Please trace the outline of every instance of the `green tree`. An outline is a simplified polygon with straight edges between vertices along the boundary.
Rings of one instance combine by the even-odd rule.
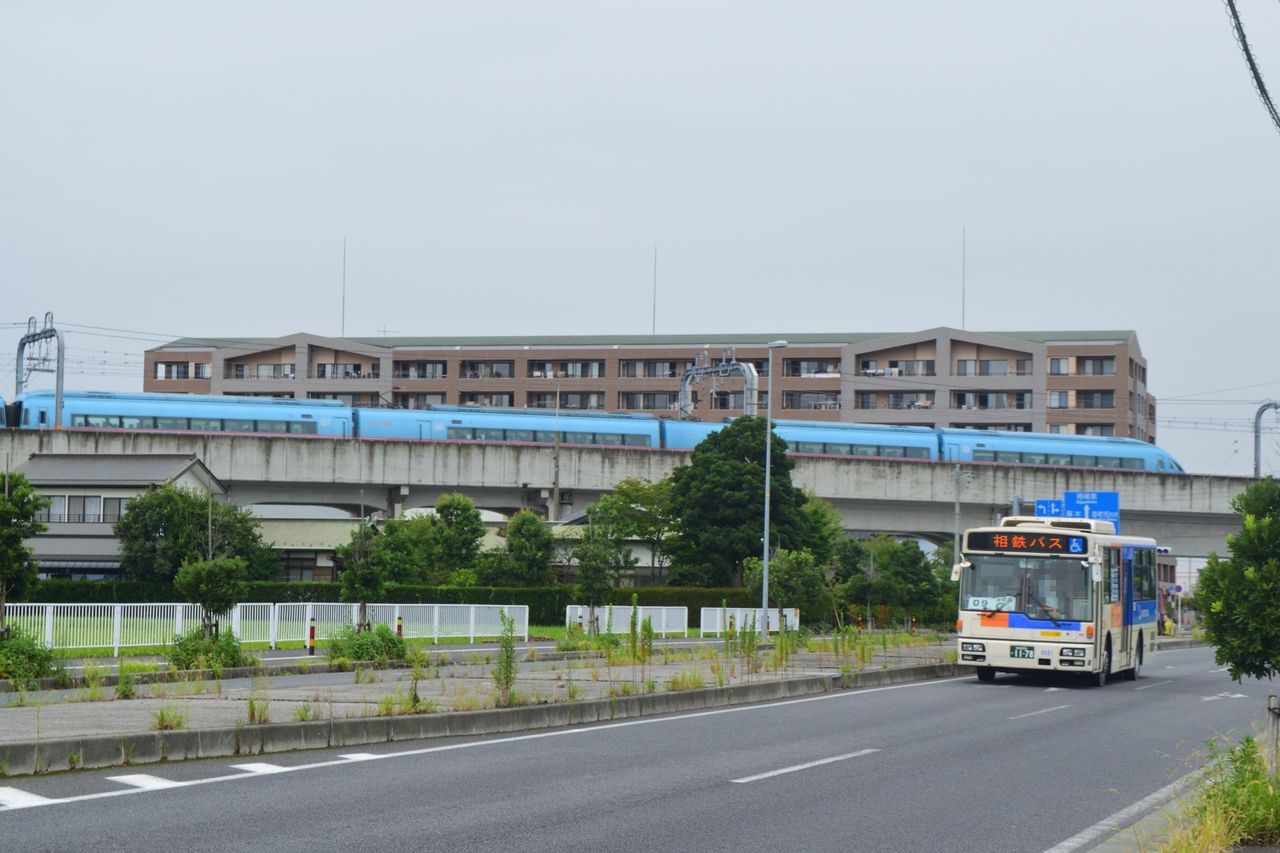
[[[794,551],[779,549],[770,559],[769,588],[769,607],[787,608],[792,607],[799,608],[803,617],[809,621],[826,620],[827,613],[819,613],[820,598],[824,590],[825,573],[812,554],[806,550]],[[755,591],[758,598],[763,580],[763,558],[751,557],[744,560],[744,586]]]
[[[935,566],[914,541],[899,541],[891,535],[882,533],[872,537],[862,543],[866,560],[860,571],[853,571],[840,589],[840,599],[851,607],[883,605],[902,609],[905,613],[921,617],[932,613],[945,593],[935,572]]]
[[[1231,500],[1232,508],[1241,519],[1241,530],[1226,537],[1230,557],[1225,560],[1212,553],[1200,574],[1195,600],[1204,622],[1206,640],[1215,647],[1216,662],[1227,665],[1231,677],[1239,682],[1243,677],[1268,678],[1280,673],[1280,484],[1270,477],[1253,484]]]
[[[260,552],[264,547],[257,519],[247,510],[232,505],[210,501],[208,497],[191,490],[167,484],[130,501],[125,512],[112,529],[121,546],[121,568],[127,580],[172,581],[182,563],[225,557],[240,557],[256,568],[254,575],[265,563]]]
[[[513,515],[505,530],[506,548],[513,581],[519,585],[534,586],[547,585],[555,580],[550,560],[555,552],[554,538],[547,523],[530,510],[522,510]]]
[[[0,496],[0,637],[5,635],[5,606],[7,601],[22,597],[37,579],[37,567],[32,557],[32,551],[25,541],[48,529],[38,519],[40,513],[49,507],[49,502],[33,488],[22,473],[0,473],[4,483],[3,492]]]
[[[472,499],[462,494],[456,493],[442,496],[434,510],[438,521],[435,540],[436,552],[435,562],[440,575],[446,577],[455,570],[474,568],[485,532],[485,527],[480,513]]]
[[[851,537],[844,537],[836,545],[833,560],[833,578],[836,582],[845,583],[855,576],[864,574],[869,561],[869,552],[863,542]]]
[[[652,482],[628,478],[616,483],[613,492],[602,497],[599,503],[610,507],[621,535],[644,542],[649,551],[655,579],[661,581],[670,558],[667,549],[667,542],[676,527],[672,504],[672,480],[668,478]]]
[[[802,508],[808,527],[808,537],[804,547],[812,555],[816,565],[822,569],[835,568],[841,543],[847,541],[844,534],[844,523],[839,514],[830,503],[809,493]]]
[[[186,563],[180,567],[174,580],[175,587],[191,602],[201,606],[203,617],[202,623],[204,636],[208,638],[212,636],[213,616],[228,612],[243,597],[245,590],[244,582],[247,576],[247,565],[245,559],[233,557]]]
[[[621,535],[619,526],[610,506],[597,504],[587,510],[587,524],[583,526],[580,538],[571,550],[570,555],[577,567],[575,594],[582,596],[577,600],[594,608],[606,602],[610,589],[618,583],[622,573],[637,563],[626,538]]]
[[[370,525],[363,523],[353,532],[351,542],[336,549],[342,567],[338,577],[341,585],[340,596],[341,601],[358,603],[357,631],[366,631],[370,627],[367,617],[367,603],[385,597],[388,583],[385,565],[376,558],[378,531]]]
[[[676,469],[672,475],[672,506],[677,522],[678,536],[671,546],[673,563],[668,582],[715,586],[739,584],[744,559],[762,553],[765,438],[765,418],[741,417],[707,437],[692,452],[689,464]],[[794,550],[801,548],[812,538],[809,519],[803,511],[806,499],[802,491],[791,483],[792,460],[785,455],[786,442],[772,433],[770,547]]]

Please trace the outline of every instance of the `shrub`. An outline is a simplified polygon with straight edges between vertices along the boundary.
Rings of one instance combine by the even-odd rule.
[[[344,626],[334,638],[330,640],[326,650],[327,656],[332,660],[343,658],[352,661],[375,661],[383,665],[392,660],[401,660],[406,658],[406,648],[404,639],[385,624],[379,624],[369,631],[360,632],[351,626]]]
[[[0,641],[0,678],[6,679],[26,685],[39,678],[51,676],[53,672],[53,656],[52,651],[21,630],[14,628],[9,639]]]
[[[167,652],[168,662],[179,670],[206,669],[217,671],[230,667],[256,666],[257,660],[243,651],[237,638],[229,631],[222,632],[215,638],[205,638],[201,627],[177,636]]]

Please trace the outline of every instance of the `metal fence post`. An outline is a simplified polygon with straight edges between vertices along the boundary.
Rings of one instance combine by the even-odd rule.
[[[306,605],[303,625],[304,645],[307,637],[308,626],[313,625],[315,616],[314,611],[314,603],[308,602]]]
[[[184,604],[176,604],[174,607],[174,614],[175,636],[181,636],[183,632]]]
[[[54,605],[45,605],[45,628],[44,635],[46,648],[53,649],[54,627]]]
[[[439,644],[439,603],[432,606],[433,611],[432,616],[432,632],[433,644]]]
[[[118,657],[120,653],[120,649],[122,629],[122,605],[117,604],[113,606],[113,657]]]
[[[475,643],[475,629],[476,605],[469,605],[469,643]]]
[[[269,649],[274,651],[277,647],[279,625],[277,604],[270,604],[269,617],[268,637]]]
[[[231,631],[238,639],[241,635],[241,607],[239,603],[233,606],[231,614]]]

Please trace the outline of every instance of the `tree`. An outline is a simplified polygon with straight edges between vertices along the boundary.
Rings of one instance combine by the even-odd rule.
[[[811,553],[805,550],[793,551],[779,549],[770,559],[769,590],[769,607],[796,607],[811,620],[826,619],[818,611],[819,600],[824,588],[825,574]],[[759,596],[763,580],[763,563],[761,558],[751,557],[744,562],[744,586],[754,590]]]
[[[248,510],[228,504],[212,502],[209,498],[194,491],[168,484],[153,490],[130,501],[125,512],[112,529],[121,546],[121,567],[126,579],[171,582],[183,563],[225,557],[242,557],[248,564],[260,567],[263,563],[260,551],[264,548],[257,520]]]
[[[438,522],[435,541],[436,551],[435,562],[441,576],[446,577],[455,570],[473,568],[485,533],[485,526],[472,498],[456,493],[443,496],[434,508]]]
[[[577,565],[575,596],[580,602],[589,606],[592,612],[592,629],[594,634],[595,608],[607,602],[609,592],[618,581],[621,572],[639,562],[632,554],[626,539],[620,535],[617,524],[610,507],[597,504],[587,510],[588,523],[583,527],[581,537],[571,551],[571,557]]]
[[[1206,640],[1216,647],[1215,660],[1226,665],[1232,678],[1238,681],[1244,677],[1269,678],[1280,673],[1280,483],[1269,477],[1253,484],[1231,500],[1232,509],[1241,517],[1241,531],[1227,536],[1228,560],[1212,554],[1201,572],[1195,598],[1204,622]]]
[[[655,579],[662,580],[669,557],[666,543],[676,527],[672,507],[672,481],[668,477],[654,483],[628,478],[616,483],[613,492],[602,497],[598,504],[609,506],[619,531],[623,536],[643,541],[649,549],[650,563],[654,570]]]
[[[7,636],[5,625],[6,602],[23,596],[36,580],[37,568],[26,541],[48,528],[37,519],[39,515],[50,503],[33,488],[22,473],[0,473],[4,483],[3,494],[0,494],[0,637]]]
[[[341,585],[340,596],[341,601],[358,603],[357,631],[366,631],[370,626],[367,617],[367,605],[369,601],[375,601],[385,596],[388,581],[384,564],[375,558],[375,541],[379,534],[375,528],[362,522],[353,533],[350,543],[336,549],[342,568],[338,576]]]
[[[213,616],[227,612],[244,597],[244,581],[247,575],[247,565],[245,559],[233,557],[186,563],[180,567],[174,580],[175,587],[190,601],[201,606],[203,617],[202,623],[204,636],[208,638],[212,636]]]
[[[847,541],[844,535],[844,523],[837,511],[830,503],[809,493],[802,509],[808,525],[808,536],[805,547],[813,557],[816,565],[821,569],[833,568],[836,563],[841,543]]]
[[[841,591],[841,599],[851,606],[876,605],[901,608],[904,612],[919,616],[936,608],[943,593],[934,565],[914,541],[899,541],[890,535],[881,533],[861,543],[866,555],[866,565],[850,574]]]
[[[520,585],[531,586],[545,585],[553,581],[551,558],[555,550],[554,538],[547,523],[530,510],[521,510],[510,519],[505,532],[507,554],[510,560],[509,567],[513,575],[512,580]]]
[[[672,544],[673,566],[668,581],[725,587],[740,581],[743,560],[762,551],[765,437],[765,419],[744,416],[705,438],[692,452],[689,464],[676,469],[672,475],[672,506],[677,522],[678,538]],[[791,483],[792,460],[785,454],[786,442],[772,434],[770,547],[802,549],[811,536],[809,521],[804,513],[805,495]]]

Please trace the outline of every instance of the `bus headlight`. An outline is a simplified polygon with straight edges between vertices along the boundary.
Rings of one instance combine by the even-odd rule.
[[[1082,658],[1086,656],[1086,651],[1082,648],[1074,648],[1069,647],[1061,649],[1060,654],[1063,657],[1073,657]]]
[[[962,651],[973,652],[985,652],[985,646],[983,643],[969,642],[962,642],[961,647]]]

